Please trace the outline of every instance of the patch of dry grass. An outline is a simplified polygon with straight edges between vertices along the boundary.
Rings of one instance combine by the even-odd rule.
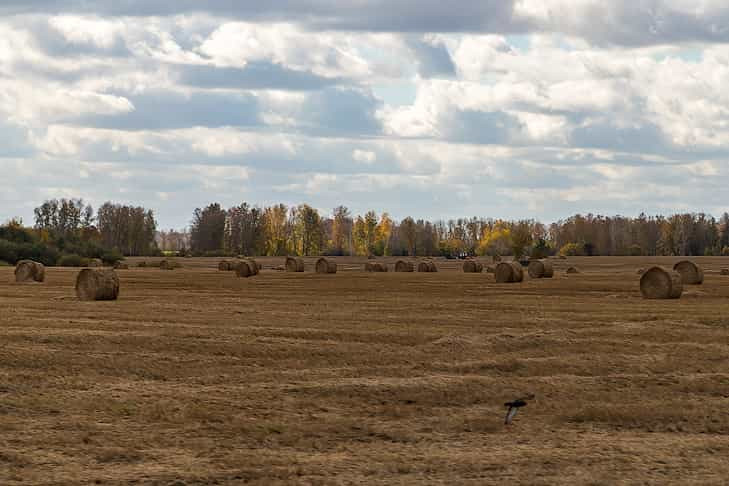
[[[438,261],[439,273],[362,273],[364,259],[337,259],[337,275],[264,271],[255,278],[241,279],[217,270],[217,259],[184,259],[184,268],[171,272],[135,266],[122,274],[120,301],[87,303],[73,299],[74,270],[49,268],[45,284],[29,287],[12,284],[12,268],[0,271],[0,484],[74,484],[92,483],[189,484],[484,484],[508,482],[528,484],[722,484],[729,473],[725,458],[729,448],[729,347],[726,342],[729,291],[716,270],[725,265],[722,259],[696,259],[708,270],[704,285],[678,301],[644,301],[640,296],[635,268],[672,264],[671,258],[573,258],[554,262],[557,278],[496,286],[492,274],[462,274],[459,262]],[[503,425],[504,402],[530,391],[537,395],[507,428]],[[282,265],[284,259],[260,259],[266,269]],[[579,267],[581,274],[564,278],[567,266]]]

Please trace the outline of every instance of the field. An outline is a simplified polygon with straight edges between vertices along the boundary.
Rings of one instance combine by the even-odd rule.
[[[185,267],[172,271],[137,267],[120,272],[121,292],[118,302],[78,302],[73,292],[76,269],[49,268],[44,285],[15,285],[12,268],[0,268],[0,484],[369,484],[727,484],[729,462],[729,277],[719,275],[729,258],[694,258],[707,271],[705,285],[688,287],[679,301],[646,301],[640,297],[636,269],[654,263],[671,264],[676,258],[574,258],[556,261],[556,278],[497,286],[490,274],[462,274],[456,261],[439,261],[439,274],[364,274],[362,259],[341,259],[337,275],[289,274],[273,270],[283,259],[261,259],[265,269],[257,278],[241,279],[216,269],[218,259],[179,259]],[[504,402],[528,393],[536,395],[509,426],[504,426]],[[577,265],[581,274],[565,276],[566,265]]]

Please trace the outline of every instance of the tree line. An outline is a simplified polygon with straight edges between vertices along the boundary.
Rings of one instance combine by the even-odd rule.
[[[677,214],[667,217],[641,215],[635,218],[619,216],[578,215],[546,225],[534,220],[507,220],[475,217],[433,222],[409,217],[396,222],[386,212],[378,215],[373,210],[356,216],[346,206],[338,206],[328,215],[323,215],[316,209],[306,204],[288,207],[282,204],[264,207],[255,206],[245,203],[226,209],[217,203],[195,209],[189,232],[168,232],[175,235],[176,249],[198,255],[218,255],[281,256],[285,255],[436,256],[454,257],[463,255],[514,256],[545,256],[559,253],[567,255],[645,256],[666,255],[712,255],[729,254],[729,214],[723,214],[719,220],[702,213]]]
[[[157,225],[153,211],[144,208],[106,202],[96,211],[81,199],[51,199],[44,202],[34,210],[35,225],[31,228],[25,227],[21,221],[14,219],[0,227],[0,261],[13,264],[22,259],[32,259],[48,265],[82,266],[91,258],[99,259],[112,264],[126,256],[159,254],[159,249],[155,242]]]

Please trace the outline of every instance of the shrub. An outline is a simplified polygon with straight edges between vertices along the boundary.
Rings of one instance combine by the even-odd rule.
[[[546,258],[551,254],[552,250],[547,241],[540,237],[534,245],[531,252],[531,257],[534,259],[542,259]]]
[[[729,246],[724,246],[721,251],[721,255],[724,256],[729,256]]]
[[[584,255],[584,246],[580,244],[576,243],[567,243],[560,249],[559,254],[563,256],[580,256]]]
[[[68,254],[60,257],[57,262],[57,266],[68,267],[83,267],[88,266],[89,260],[76,254]]]
[[[123,255],[116,249],[112,249],[114,250],[107,251],[102,254],[100,258],[104,264],[111,266],[124,259]]]
[[[2,260],[0,260],[0,267],[6,267],[11,265],[7,262]]]

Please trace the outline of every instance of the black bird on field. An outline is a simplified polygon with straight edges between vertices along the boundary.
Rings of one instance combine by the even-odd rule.
[[[508,408],[507,413],[505,420],[505,425],[510,424],[518,412],[519,408],[523,407],[527,405],[527,400],[533,400],[536,396],[533,394],[529,394],[521,398],[518,398],[510,402],[507,402],[503,405]]]

